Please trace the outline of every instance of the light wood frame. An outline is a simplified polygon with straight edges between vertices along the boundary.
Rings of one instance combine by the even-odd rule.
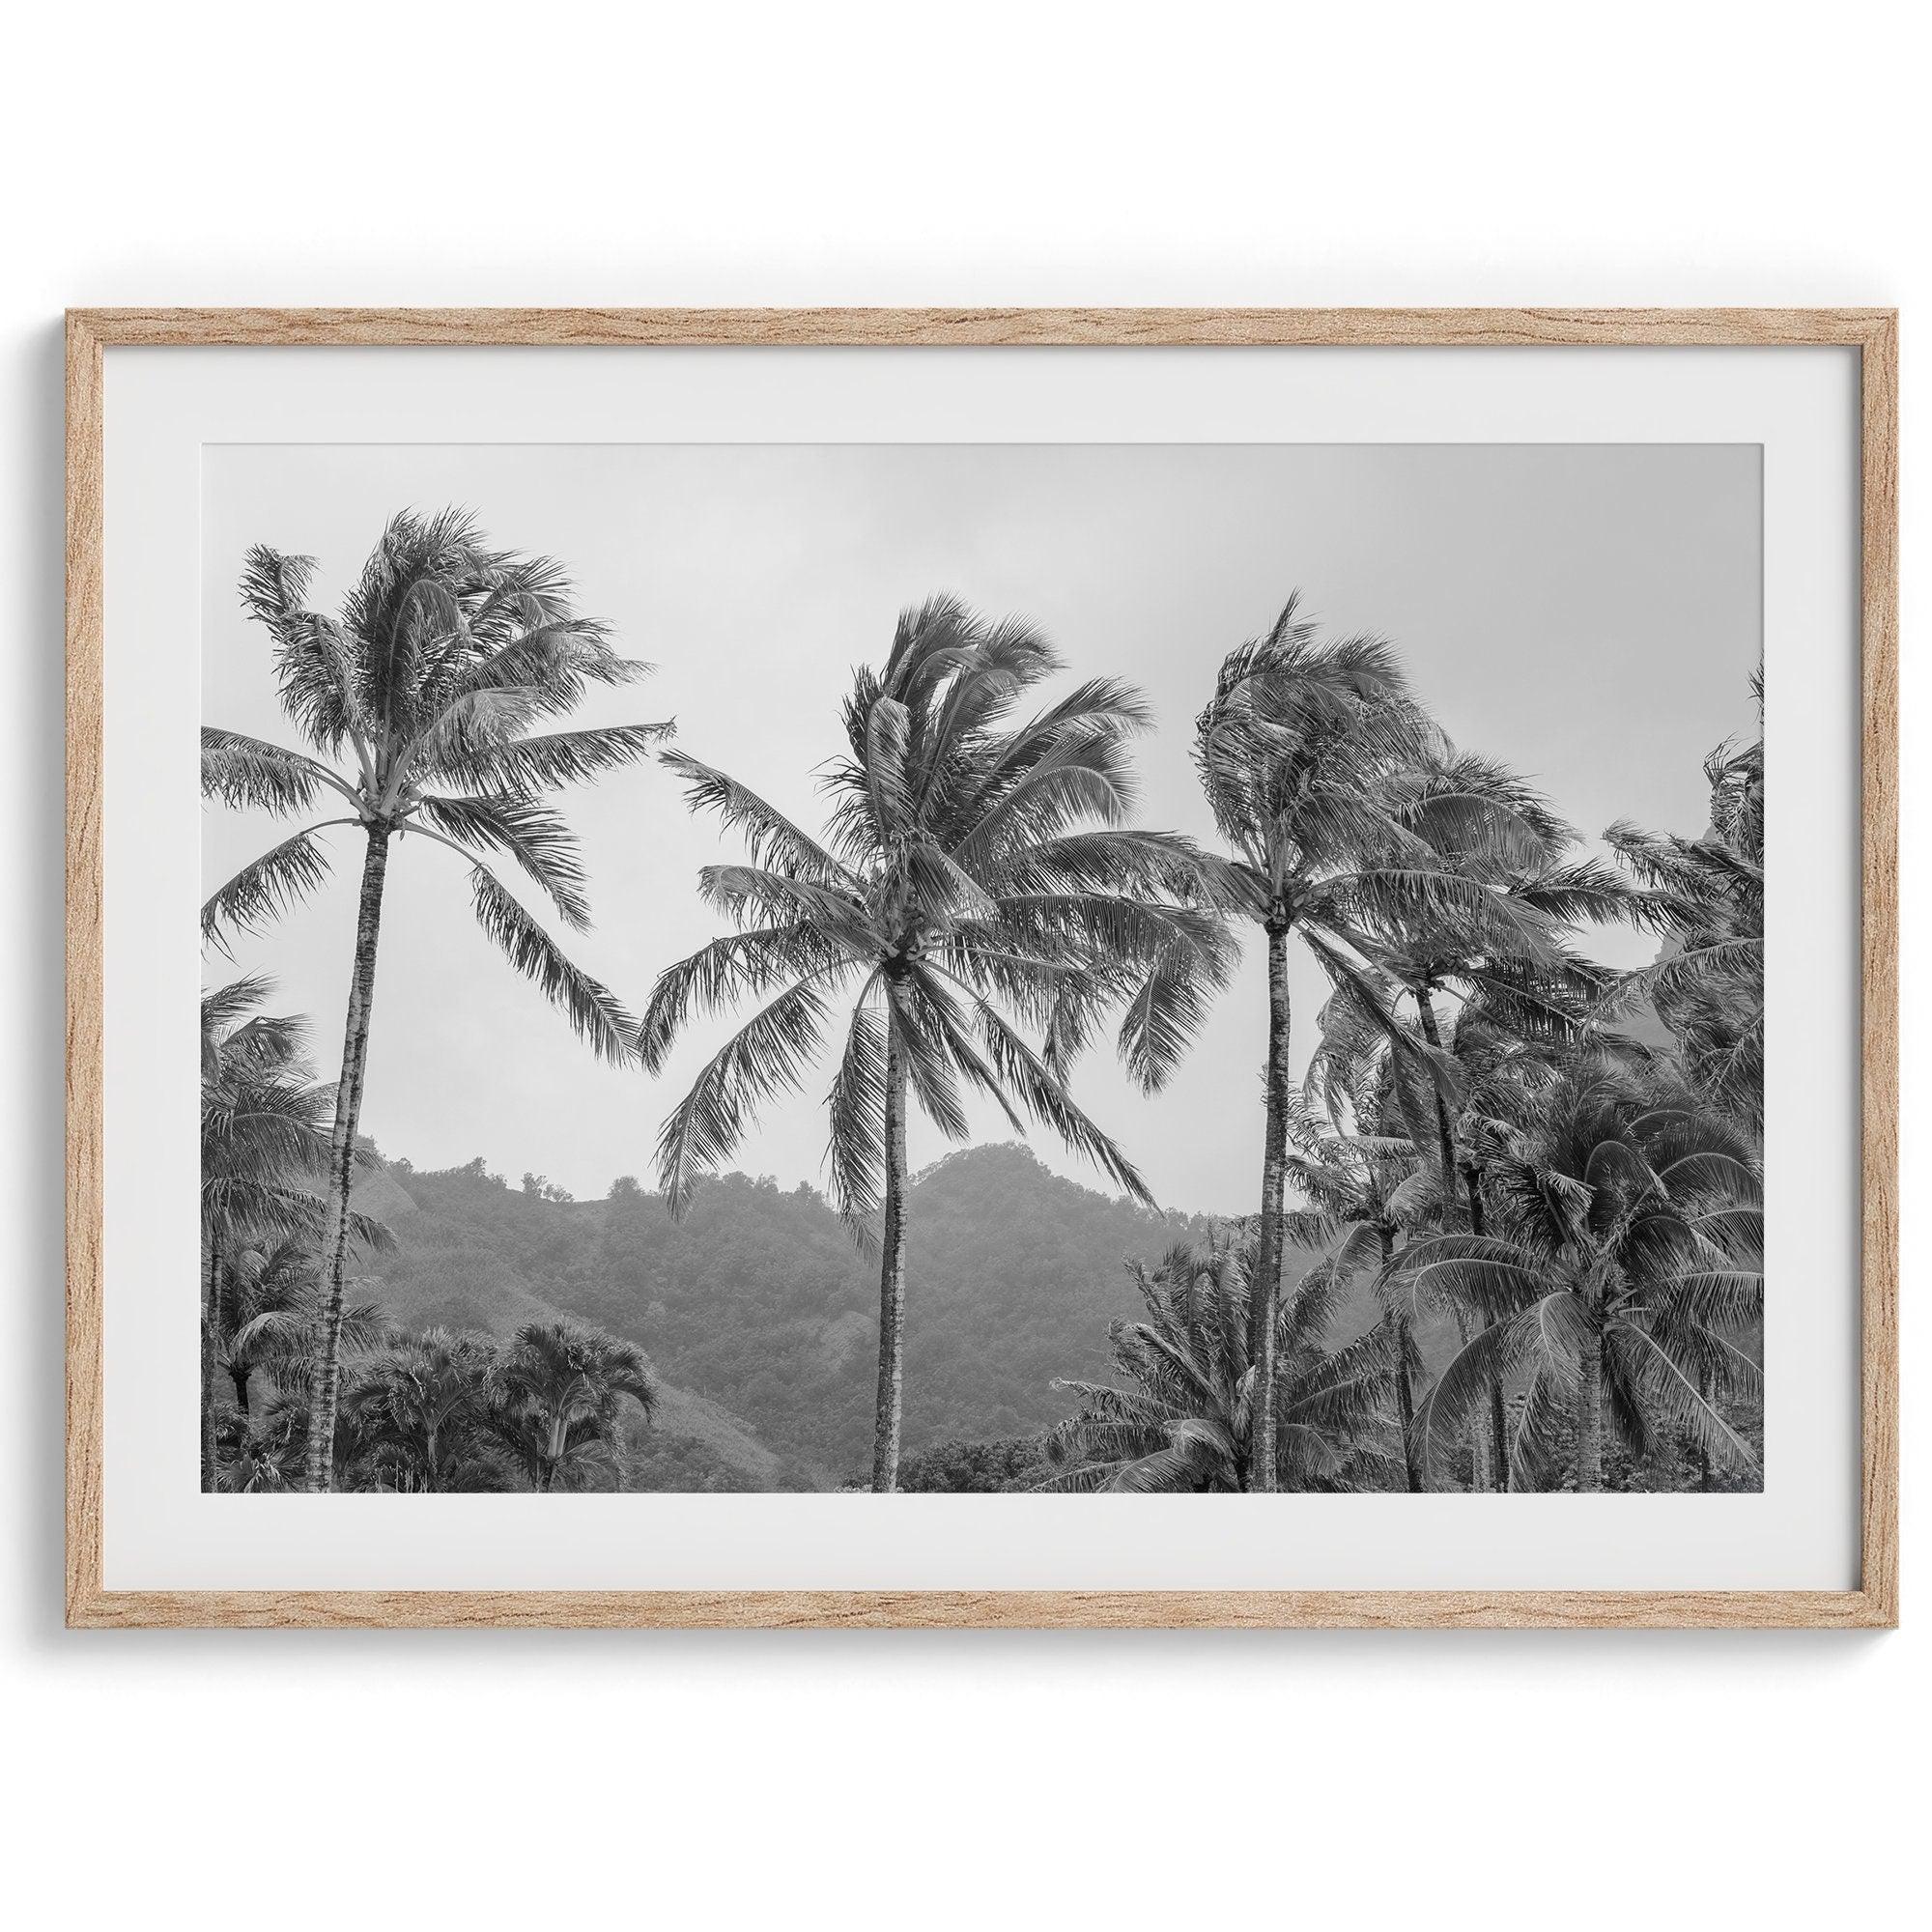
[[[1898,1622],[1897,966],[1897,316],[1887,309],[164,309],[71,311],[67,318],[67,1621],[72,1627],[1893,1627]],[[1862,517],[1862,1373],[1861,1373],[1861,1580],[1855,1591],[108,1591],[102,1579],[102,352],[118,346],[924,345],[1839,346],[1859,350],[1861,361]]]

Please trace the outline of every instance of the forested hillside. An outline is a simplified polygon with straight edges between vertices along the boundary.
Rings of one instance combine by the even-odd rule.
[[[683,1218],[672,1220],[660,1195],[625,1190],[604,1203],[553,1202],[471,1166],[432,1174],[397,1161],[358,1188],[358,1203],[392,1226],[399,1251],[377,1260],[360,1291],[405,1329],[437,1325],[507,1334],[520,1322],[566,1313],[640,1345],[671,1391],[665,1413],[633,1452],[634,1479],[648,1488],[729,1487],[733,1469],[752,1487],[829,1487],[865,1474],[871,1440],[877,1275],[819,1193],[735,1174],[702,1183]],[[1123,1263],[1208,1229],[1203,1218],[1155,1213],[1055,1176],[1021,1145],[977,1147],[941,1161],[916,1180],[911,1220],[906,1425],[909,1446],[1030,1435],[1062,1418],[1069,1406],[1051,1379],[1105,1374],[1109,1320],[1141,1312]],[[776,1480],[749,1481],[759,1445],[771,1455]]]

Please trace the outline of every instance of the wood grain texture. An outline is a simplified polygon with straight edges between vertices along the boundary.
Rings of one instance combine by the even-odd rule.
[[[1898,838],[1897,327],[1895,315],[1880,318],[1861,349],[1862,707],[1861,1149],[1862,1196],[1861,1502],[1862,1583],[1884,1624],[1896,1625],[1899,1616],[1898,995]]]
[[[67,1617],[71,1627],[343,1628],[1879,1628],[1898,1622],[1897,319],[1889,309],[236,309],[69,312],[67,354]],[[1471,1591],[1132,1592],[109,1592],[102,1583],[102,351],[113,346],[1853,346],[1862,368],[1862,1371],[1861,1586],[1855,1591]]]
[[[746,309],[522,308],[433,309],[97,309],[70,316],[103,346],[1153,346],[1276,345],[1393,347],[1584,345],[1653,346],[1862,346],[1894,322],[1891,311],[1858,309],[1562,309],[988,308]]]
[[[1869,1593],[1688,1591],[1659,1592],[1287,1591],[1283,1592],[972,1591],[522,1592],[94,1592],[77,1605],[69,1623],[86,1628],[220,1627],[270,1628],[477,1628],[880,1629],[885,1628],[1435,1629],[1874,1628],[1886,1622]]]
[[[103,697],[102,349],[96,332],[70,316],[66,344],[67,436],[66,446],[66,1015],[65,1019],[66,1203],[67,1604],[69,1618],[101,1588],[103,1472],[102,1350],[102,1161],[104,1015],[102,904]]]

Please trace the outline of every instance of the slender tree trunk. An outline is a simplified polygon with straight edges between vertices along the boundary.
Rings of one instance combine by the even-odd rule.
[[[1275,1401],[1276,1331],[1282,1258],[1287,1119],[1291,1086],[1290,1069],[1291,1004],[1288,977],[1287,923],[1271,919],[1266,924],[1269,999],[1268,1041],[1265,1079],[1265,1124],[1264,1160],[1256,1279],[1250,1290],[1251,1354],[1254,1370],[1250,1432],[1251,1490],[1270,1493],[1278,1489]]]
[[[1476,1480],[1478,1487],[1498,1492],[1508,1490],[1503,1393],[1499,1383],[1491,1384],[1486,1423],[1478,1433]],[[1440,1224],[1444,1233],[1450,1232],[1458,1204],[1458,1167],[1455,1159],[1453,1127],[1439,1088],[1432,1084],[1439,1170]],[[1420,985],[1413,988],[1420,1029],[1427,1043],[1439,1052],[1442,1048],[1440,1032],[1429,991]],[[1472,1179],[1467,1190],[1469,1233],[1482,1235],[1480,1194]]]
[[[238,1407],[244,1418],[248,1416],[250,1409],[250,1371],[247,1367],[230,1362],[229,1375],[235,1393]]]
[[[884,1129],[886,1173],[883,1209],[878,1375],[875,1410],[875,1437],[871,1489],[887,1494],[895,1491],[900,1448],[902,1403],[902,1352],[905,1291],[906,1091],[907,1071],[896,1025],[888,1017]]]
[[[1698,1470],[1697,1489],[1699,1492],[1708,1492],[1711,1488],[1712,1464],[1708,1437],[1700,1435],[1698,1445]],[[1700,1398],[1708,1405],[1712,1403],[1712,1379],[1708,1364],[1700,1364],[1698,1375],[1698,1390]]]
[[[1453,1130],[1439,1086],[1432,1082],[1431,1088],[1437,1140],[1441,1223],[1447,1233],[1457,1205],[1456,1170]],[[1438,1052],[1442,1049],[1440,1034],[1430,994],[1424,986],[1412,987],[1420,1029],[1428,1045]]]
[[[551,1417],[540,1479],[538,1486],[540,1492],[552,1493],[566,1452],[570,1416],[567,1408],[559,1407]]]
[[[340,1385],[340,1346],[344,1308],[344,1277],[356,1132],[365,1069],[382,904],[390,834],[386,826],[370,827],[361,884],[341,1071],[336,1093],[329,1159],[329,1190],[325,1229],[326,1296],[312,1377],[305,1487],[312,1492],[326,1492],[332,1485],[333,1445]]]
[[[1586,1311],[1586,1335],[1581,1349],[1577,1425],[1577,1487],[1579,1492],[1595,1493],[1603,1491],[1603,1423],[1602,1408],[1603,1341],[1595,1310]]]
[[[213,1492],[216,1486],[216,1440],[214,1396],[217,1345],[219,1264],[215,1247],[211,1240],[204,1278],[200,1342],[201,1357],[200,1475],[202,1492]]]
[[[1409,1359],[1411,1345],[1408,1319],[1400,1309],[1391,1309],[1390,1319],[1398,1352],[1396,1390],[1406,1484],[1408,1493],[1420,1493],[1424,1488],[1416,1446],[1411,1438],[1415,1405]],[[1394,1254],[1394,1236],[1386,1226],[1378,1229],[1382,1267],[1386,1271]]]
[[[1502,1388],[1498,1381],[1492,1384],[1490,1392],[1491,1423],[1497,1491],[1507,1491],[1511,1485],[1506,1414]],[[1470,1231],[1473,1236],[1480,1237],[1485,1234],[1485,1221],[1479,1173],[1474,1165],[1461,1169],[1465,1190]]]

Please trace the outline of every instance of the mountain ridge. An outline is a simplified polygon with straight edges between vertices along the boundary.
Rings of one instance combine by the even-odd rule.
[[[636,1343],[650,1356],[667,1388],[655,1429],[632,1439],[652,1476],[705,1478],[697,1487],[830,1488],[863,1477],[869,1461],[877,1325],[877,1273],[818,1190],[733,1173],[700,1181],[684,1215],[673,1220],[660,1195],[637,1191],[595,1202],[558,1202],[507,1184],[476,1163],[425,1172],[394,1159],[357,1181],[356,1205],[391,1226],[398,1251],[367,1259],[355,1291],[407,1330],[438,1325],[504,1335],[526,1321],[584,1320]],[[1125,1262],[1208,1234],[1214,1217],[1150,1209],[1057,1175],[1020,1143],[956,1149],[916,1175],[909,1191],[905,1440],[909,1452],[949,1440],[1022,1437],[1052,1425],[1069,1406],[1053,1378],[1106,1376],[1109,1321],[1140,1312]]]

